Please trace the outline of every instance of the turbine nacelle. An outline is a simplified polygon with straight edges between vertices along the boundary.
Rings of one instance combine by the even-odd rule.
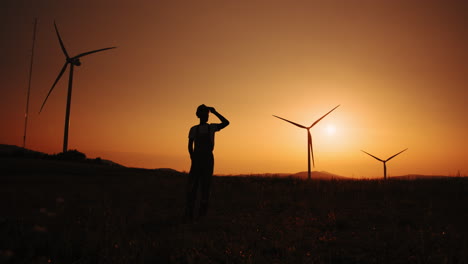
[[[81,66],[81,60],[80,62],[79,58],[69,58],[68,57],[67,62],[75,66]]]

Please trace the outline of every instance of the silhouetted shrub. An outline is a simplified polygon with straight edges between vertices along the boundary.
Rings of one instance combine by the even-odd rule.
[[[63,160],[74,161],[84,161],[86,160],[86,156],[84,153],[80,152],[77,150],[68,150],[70,151],[63,152],[53,155],[53,159]]]

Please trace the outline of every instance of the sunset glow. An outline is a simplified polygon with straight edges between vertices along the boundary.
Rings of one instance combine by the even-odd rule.
[[[326,129],[326,133],[330,136],[331,136],[335,135],[336,131],[336,127],[334,125],[330,124],[328,126],[327,124],[325,131]]]
[[[25,104],[34,17],[39,17],[32,84],[28,131],[27,148],[48,153],[61,153],[68,77],[58,83],[39,116],[39,109],[65,60],[52,24],[56,21],[65,45],[72,55],[102,47],[118,47],[112,51],[94,54],[82,59],[82,67],[75,67],[70,122],[69,149],[77,149],[92,158],[101,157],[129,166],[149,168],[171,168],[186,172],[190,165],[187,146],[189,128],[199,122],[194,113],[199,104],[213,106],[231,122],[230,126],[216,135],[215,174],[281,173],[307,171],[306,132],[271,116],[278,115],[307,126],[336,105],[342,105],[311,129],[316,166],[314,170],[364,178],[381,177],[381,165],[359,151],[363,148],[380,157],[386,157],[406,148],[406,152],[390,162],[388,175],[422,174],[437,175],[468,175],[467,142],[468,126],[468,79],[466,16],[467,4],[463,1],[227,1],[113,1],[110,6],[107,1],[26,1],[3,2],[0,20],[1,86],[0,144],[22,145]],[[209,122],[219,122],[212,115]]]

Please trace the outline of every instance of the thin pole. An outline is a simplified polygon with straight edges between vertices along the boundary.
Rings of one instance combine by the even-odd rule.
[[[308,180],[311,180],[311,147],[310,143],[311,145],[310,139],[308,134],[308,155],[307,153],[308,157]]]
[[[65,119],[64,136],[63,148],[63,152],[67,152],[68,148],[68,141],[69,125],[70,109],[71,105],[72,87],[73,76],[74,64],[70,63],[69,83],[68,88],[67,102]]]
[[[32,49],[30,65],[29,74],[29,79],[27,97],[26,105],[25,118],[24,130],[23,141],[23,148],[27,147],[26,146],[27,126],[28,122],[29,108],[30,91],[31,87],[32,73],[33,66],[34,52],[37,24],[37,18],[35,18],[34,27],[33,39],[32,44]]]
[[[384,162],[384,180],[388,179],[387,178],[387,173],[386,162]]]

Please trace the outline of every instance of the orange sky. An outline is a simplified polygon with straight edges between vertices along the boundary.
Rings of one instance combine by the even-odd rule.
[[[99,156],[125,165],[152,168],[168,167],[188,172],[190,164],[187,150],[188,130],[199,121],[195,115],[196,106],[203,103],[214,107],[230,121],[231,125],[216,135],[215,174],[295,172],[307,170],[307,135],[305,131],[273,117],[277,115],[307,126],[337,105],[342,105],[312,129],[316,170],[357,177],[382,177],[382,164],[362,153],[361,148],[385,160],[406,147],[410,149],[388,163],[388,175],[419,174],[468,175],[468,140],[468,108],[467,3],[463,1],[256,1],[124,1],[46,1],[20,0],[0,3],[0,106],[0,143],[22,145],[23,126],[34,16],[39,18],[31,96],[27,148],[52,153],[60,152],[62,147],[68,73],[63,77],[51,95],[42,113],[38,115],[39,108],[65,60],[52,26],[55,19],[68,52],[72,55],[113,45],[119,48],[82,58],[82,67],[75,68],[69,140],[69,148],[83,151],[91,158]],[[335,133],[326,132],[329,127],[335,127]]]

